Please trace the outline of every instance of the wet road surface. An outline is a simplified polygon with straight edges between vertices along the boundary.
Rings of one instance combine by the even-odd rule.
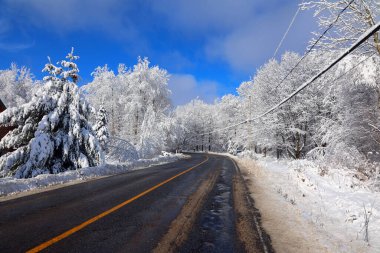
[[[221,167],[216,168],[221,171],[219,176],[213,189],[209,195],[205,204],[191,232],[187,241],[181,249],[180,252],[243,252],[242,247],[236,237],[237,237],[235,229],[235,213],[233,208],[232,189],[232,178],[234,174],[234,168],[231,161],[226,159],[222,159],[222,162],[217,165]]]

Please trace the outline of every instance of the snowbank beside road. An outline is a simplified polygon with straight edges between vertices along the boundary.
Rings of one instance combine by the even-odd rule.
[[[258,157],[256,161],[251,158],[235,158],[248,179],[252,182],[250,186],[257,206],[262,214],[263,226],[271,236],[276,252],[380,252],[380,193],[371,191],[362,182],[347,171],[330,169],[327,173],[322,173],[318,166],[312,162],[303,160],[297,161],[280,161],[270,158]],[[365,241],[368,234],[369,243]]]
[[[150,159],[142,159],[119,164],[107,164],[96,167],[90,167],[77,170],[68,171],[57,174],[43,174],[32,178],[24,179],[17,179],[9,177],[4,178],[0,178],[0,196],[4,196],[37,189],[63,184],[76,181],[76,182],[80,182],[104,176],[107,176],[119,174],[132,170],[140,169],[155,165],[173,162],[179,159],[188,157],[186,155],[180,154],[174,154],[163,152],[163,154],[157,157]]]

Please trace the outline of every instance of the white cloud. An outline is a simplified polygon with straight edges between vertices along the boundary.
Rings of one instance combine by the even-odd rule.
[[[182,1],[174,0],[162,0],[160,1],[152,1],[151,6],[154,11],[163,15],[170,21],[168,25],[173,28],[178,28],[199,33],[216,31],[219,32],[225,32],[234,29],[250,19],[250,17],[261,5],[266,0],[210,0],[206,1],[202,0]]]
[[[33,42],[29,43],[6,43],[0,42],[0,50],[3,50],[11,52],[16,52],[27,49],[34,46],[35,44],[34,40]]]
[[[0,18],[0,50],[11,52],[17,52],[34,46],[36,41],[32,41],[28,36],[26,36],[19,31],[17,31],[19,37],[15,38],[8,35],[10,35],[12,31],[17,30],[11,23],[8,19],[4,18]]]
[[[31,44],[30,41],[40,41],[42,38],[36,38],[35,27],[60,36],[75,41],[77,34],[82,33],[106,37],[117,42],[122,43],[126,49],[136,55],[146,54],[150,51],[149,42],[144,36],[143,31],[140,31],[139,22],[131,16],[141,11],[135,1],[109,0],[21,0],[4,0],[1,6],[0,13],[2,24],[7,24],[10,28],[3,26],[0,29],[0,36],[1,42],[6,43],[9,47],[11,42],[21,45]],[[3,37],[7,37],[6,41]]]
[[[173,51],[159,52],[159,53],[152,56],[151,58],[154,58],[157,63],[165,68],[171,69],[171,71],[176,72],[180,72],[184,69],[194,67],[194,63],[193,63],[180,52],[177,50],[171,50]]]
[[[241,76],[249,77],[254,74],[256,69],[267,61],[272,55],[297,7],[297,1],[270,0],[197,0],[188,1],[166,0],[123,1],[118,0],[4,0],[2,4],[3,10],[0,14],[5,14],[0,20],[0,38],[11,31],[16,35],[14,50],[21,49],[26,45],[32,45],[24,42],[34,40],[32,27],[38,27],[48,31],[60,34],[64,38],[72,32],[84,31],[89,33],[100,32],[111,39],[121,42],[130,55],[148,55],[163,67],[175,72],[188,72],[192,70],[197,62],[210,63],[221,62],[231,67],[220,75]],[[190,75],[173,75],[170,84],[173,91],[173,99],[176,104],[185,103],[190,99],[199,96],[210,103],[217,95],[216,89],[221,86],[217,82],[198,80]],[[286,40],[279,55],[286,49],[298,51],[304,50],[314,22],[310,15],[306,15],[301,12]],[[165,38],[160,45],[160,38],[151,36],[167,36],[175,40],[178,36],[178,44],[172,43],[174,47],[167,52],[162,51],[161,47],[167,50]],[[0,49],[10,49],[10,43],[0,44]],[[26,35],[20,40],[22,30]],[[187,46],[194,45],[194,49]],[[153,32],[156,28],[158,33]]]
[[[205,53],[210,60],[224,60],[236,71],[244,73],[254,73],[256,68],[262,65],[272,57],[275,49],[288,25],[288,22],[296,9],[297,5],[293,5],[280,8],[272,11],[270,15],[264,15],[253,19],[249,22],[221,38],[217,37],[209,40],[205,47]],[[313,26],[313,22],[310,13],[302,12],[298,17],[295,24],[290,31],[279,53],[286,51],[293,50],[302,52],[306,47],[311,35],[310,30]]]
[[[8,19],[14,19],[14,17],[22,17],[24,23],[27,22],[35,26],[54,31],[59,34],[64,34],[68,32],[79,31],[87,31],[100,30],[116,36],[122,37],[135,36],[136,30],[124,16],[125,13],[129,8],[132,2],[116,0],[109,0],[105,1],[101,0],[38,0],[34,1],[26,0],[6,0],[5,4],[7,8]]]
[[[220,85],[218,82],[207,80],[197,80],[193,75],[187,74],[172,74],[169,80],[169,88],[172,92],[172,96],[171,96],[174,106],[185,104],[189,102],[193,99],[197,97],[208,103],[212,103],[218,97],[217,92]]]
[[[152,8],[157,12],[165,16],[169,28],[175,31],[183,33],[191,38],[193,35],[203,36],[204,40],[204,53],[210,61],[225,61],[234,71],[250,75],[254,73],[256,68],[264,63],[271,58],[276,47],[287,27],[297,7],[298,2],[293,1],[273,0],[211,0],[207,1],[201,0],[186,1],[168,0],[161,1],[153,1]],[[301,12],[298,17],[282,48],[299,51],[304,50],[310,37],[310,32],[316,27],[311,13]],[[284,51],[280,49],[280,53]]]

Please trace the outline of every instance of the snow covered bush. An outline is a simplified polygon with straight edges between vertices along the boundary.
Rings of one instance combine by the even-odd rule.
[[[112,164],[124,163],[128,162],[138,160],[139,157],[136,148],[129,142],[120,138],[115,137],[111,136],[108,141],[108,148],[105,155],[107,164]]]
[[[80,57],[73,55],[73,48],[67,57],[68,61],[60,61],[62,67],[58,67],[49,62],[43,70],[51,75],[44,77],[45,84],[32,99],[29,103],[8,109],[0,114],[0,125],[16,127],[0,141],[0,149],[14,150],[0,157],[0,176],[13,176],[17,178],[24,178],[33,177],[39,174],[54,173],[102,164],[104,160],[102,150],[88,119],[92,109],[80,94],[76,84],[79,70],[73,61]]]

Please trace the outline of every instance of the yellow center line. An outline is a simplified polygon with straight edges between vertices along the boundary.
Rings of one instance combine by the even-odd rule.
[[[209,157],[207,156],[205,160],[198,164],[172,177],[162,182],[127,200],[115,206],[110,209],[99,214],[93,217],[79,225],[70,229],[63,233],[37,246],[27,251],[27,253],[32,253],[39,252],[44,249],[61,240],[84,228],[93,223],[125,206],[134,201],[149,193],[171,181],[180,176],[190,171],[208,161]]]

